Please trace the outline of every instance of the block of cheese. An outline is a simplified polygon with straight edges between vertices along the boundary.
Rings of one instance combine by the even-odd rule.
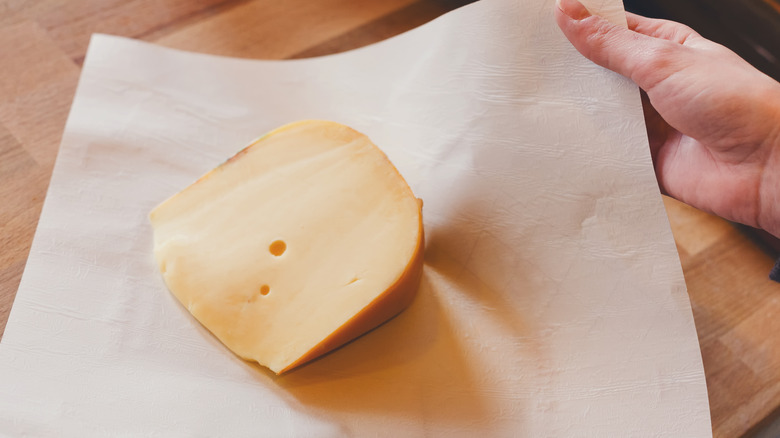
[[[344,125],[325,121],[294,122],[272,131],[155,208],[149,216],[154,230],[154,255],[165,282],[171,292],[196,319],[238,356],[261,364],[280,374],[315,358],[382,324],[409,305],[416,293],[422,273],[424,239],[421,212],[422,205],[385,154],[364,135]]]

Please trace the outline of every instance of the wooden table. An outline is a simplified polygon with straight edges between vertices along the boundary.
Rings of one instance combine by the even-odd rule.
[[[312,56],[347,50],[390,37],[421,24],[470,1],[466,0],[118,0],[26,1],[0,0],[0,207],[0,336],[19,284],[43,202],[65,122],[76,87],[91,32],[101,32],[129,36],[177,48],[239,57],[277,59]],[[715,435],[727,437],[748,434],[760,423],[780,413],[780,287],[767,279],[773,259],[746,235],[728,223],[671,200],[666,202],[689,290],[703,355]]]

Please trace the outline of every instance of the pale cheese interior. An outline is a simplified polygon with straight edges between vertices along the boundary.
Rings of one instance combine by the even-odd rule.
[[[238,356],[256,361],[278,372],[296,361],[393,285],[408,268],[421,239],[420,205],[403,179],[382,152],[367,137],[347,127],[332,122],[308,121],[295,123],[273,131],[156,208],[150,216],[154,229],[155,256],[168,288],[195,317]]]

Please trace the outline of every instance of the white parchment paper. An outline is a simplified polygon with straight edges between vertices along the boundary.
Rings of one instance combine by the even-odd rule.
[[[311,60],[281,61],[238,60],[181,52],[120,38],[97,34],[92,40],[30,256],[0,348],[0,436],[316,437],[533,436],[544,437],[707,436],[711,434],[706,388],[697,338],[681,269],[651,165],[638,91],[632,83],[587,61],[574,50],[554,24],[552,0],[482,0],[393,39],[352,52]],[[367,133],[388,155],[425,203],[426,263],[422,288],[414,304],[394,320],[321,359],[280,378],[237,358],[199,325],[166,289],[153,261],[148,211],[264,133],[287,122],[312,118],[334,120]],[[589,3],[619,22],[623,18],[619,0]]]

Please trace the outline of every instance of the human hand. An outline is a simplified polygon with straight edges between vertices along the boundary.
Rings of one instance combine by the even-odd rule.
[[[757,70],[728,49],[704,38],[688,27],[671,21],[650,19],[627,12],[628,29],[611,23],[601,17],[592,14],[577,0],[558,0],[555,15],[558,25],[577,50],[593,62],[630,78],[644,91],[642,96],[649,141],[656,173],[662,192],[693,206],[733,221],[760,228],[780,237],[780,84]]]

